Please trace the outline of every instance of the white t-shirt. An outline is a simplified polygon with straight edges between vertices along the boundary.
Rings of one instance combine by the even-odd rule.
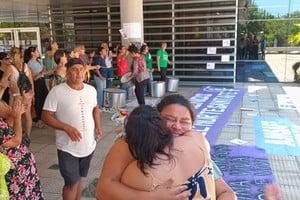
[[[90,155],[94,150],[96,146],[95,133],[95,125],[93,115],[93,110],[96,105],[97,107],[97,100],[96,98],[97,94],[95,88],[89,85],[85,84],[83,90],[75,90],[69,87],[66,83],[62,83],[52,88],[49,93],[45,101],[43,109],[52,112],[54,112],[57,119],[74,127],[82,133],[82,139],[78,142],[73,142],[65,132],[61,130],[55,130],[56,136],[56,141],[57,149],[67,152],[71,154],[76,157],[84,157]]]

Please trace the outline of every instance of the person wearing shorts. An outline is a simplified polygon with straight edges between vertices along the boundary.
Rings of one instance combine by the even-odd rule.
[[[82,61],[77,58],[71,58],[66,65],[67,69],[67,81],[56,86],[51,89],[47,97],[43,108],[42,119],[46,124],[54,128],[56,135],[56,143],[58,154],[59,166],[60,172],[65,182],[62,195],[64,200],[73,199],[81,199],[82,183],[81,177],[87,177],[90,164],[97,142],[102,137],[102,132],[100,122],[100,112],[97,103],[97,93],[94,87],[83,82],[85,77],[86,70]]]
[[[71,154],[57,149],[59,168],[60,172],[65,181],[66,186],[67,185],[74,185],[80,178],[81,177],[87,177],[88,172],[93,153],[85,157],[79,158],[75,157]]]

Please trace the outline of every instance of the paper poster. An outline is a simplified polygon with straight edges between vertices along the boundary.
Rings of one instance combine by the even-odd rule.
[[[127,39],[128,38],[126,34],[123,29],[119,29],[119,31],[121,35],[124,39]]]
[[[207,54],[216,54],[216,47],[208,47],[207,50]]]
[[[215,69],[215,63],[207,63],[206,68],[207,69],[211,69],[209,70]]]
[[[228,39],[224,39],[222,42],[222,46],[225,47],[229,47],[230,45],[230,40]]]
[[[122,29],[125,34],[128,38],[141,38],[142,35],[141,30],[141,23],[135,22],[131,23],[123,23],[123,29]]]
[[[222,55],[221,57],[221,61],[224,62],[229,62],[230,60],[230,56],[228,55]]]

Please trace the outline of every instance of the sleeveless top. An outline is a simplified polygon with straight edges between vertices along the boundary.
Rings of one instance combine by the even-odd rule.
[[[3,100],[8,104],[9,104],[9,100],[10,96],[9,91],[9,87],[5,87],[7,88],[5,89],[3,94],[2,99]],[[1,80],[4,74],[4,73],[1,69],[0,71],[0,80]]]

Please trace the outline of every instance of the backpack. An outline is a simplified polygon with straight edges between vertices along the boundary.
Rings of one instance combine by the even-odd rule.
[[[18,86],[21,94],[22,96],[23,92],[27,93],[28,92],[32,89],[32,85],[29,79],[24,70],[24,64],[23,67],[21,71],[17,68],[19,72],[19,77],[17,83]]]

